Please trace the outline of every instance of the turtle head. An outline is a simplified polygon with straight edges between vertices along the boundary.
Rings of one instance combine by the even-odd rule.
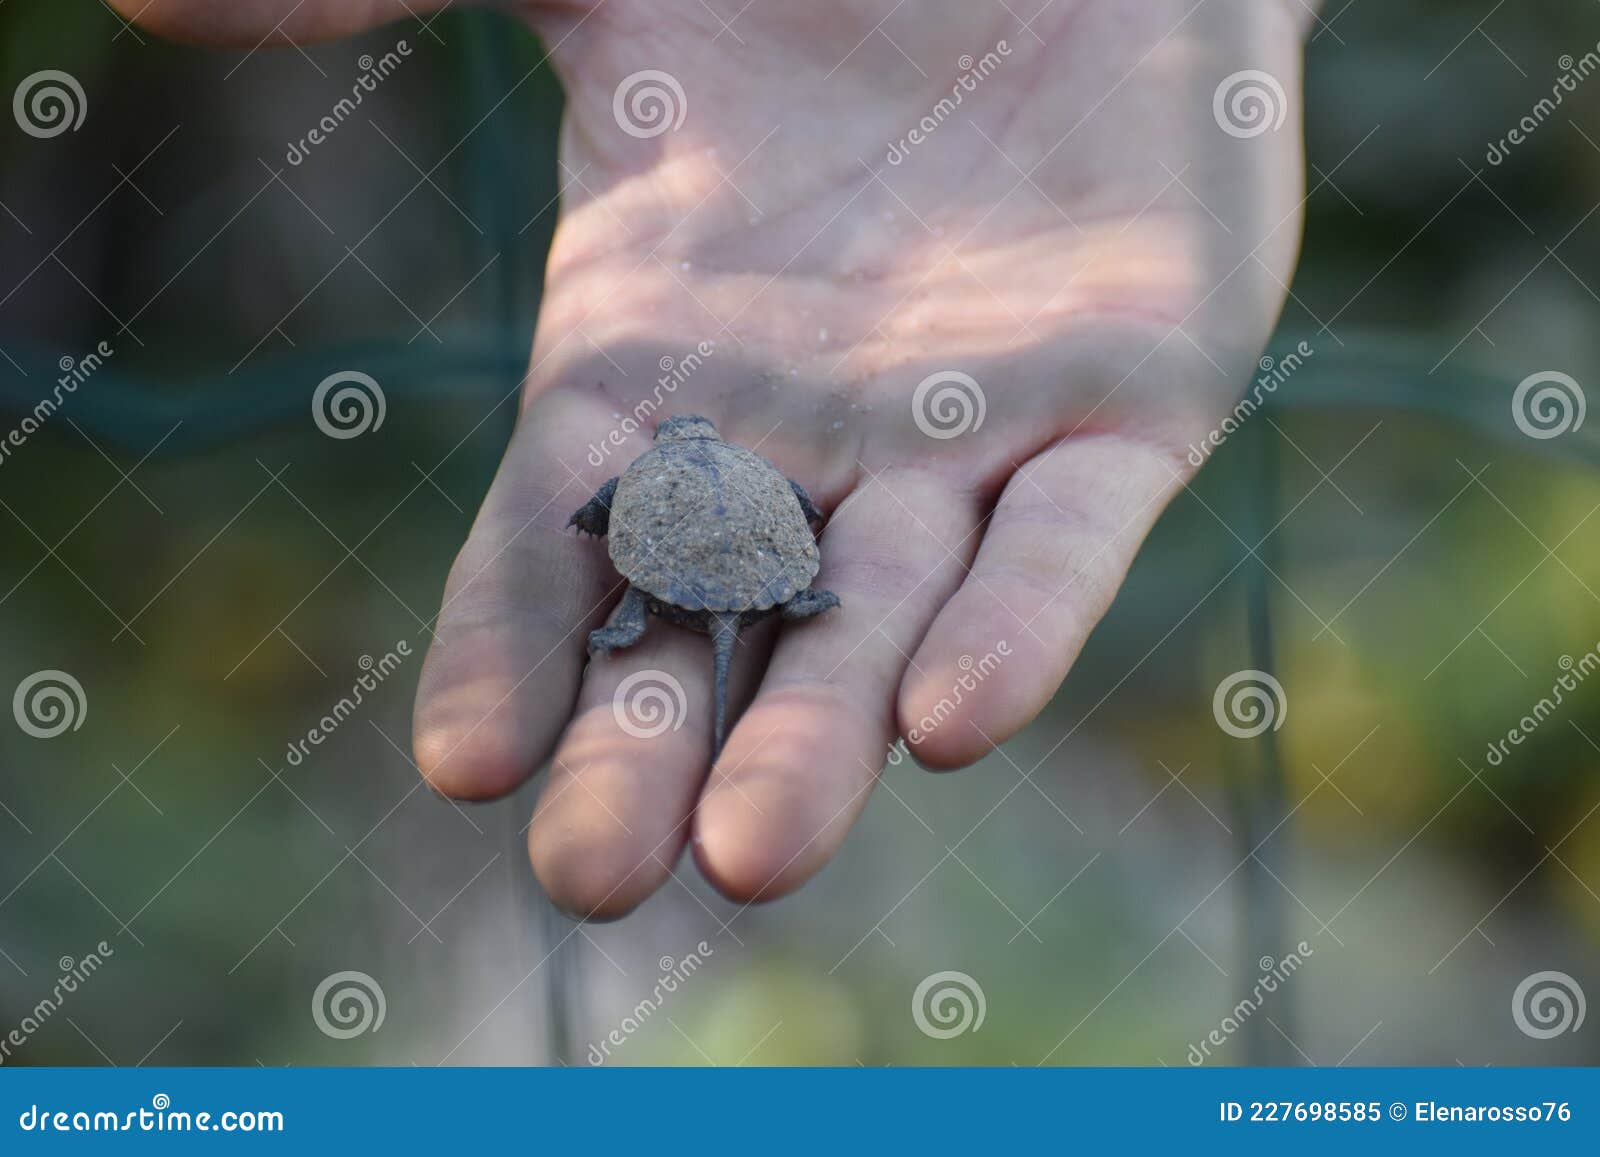
[[[720,436],[712,422],[705,418],[694,415],[684,415],[669,418],[661,422],[656,429],[655,440],[659,442],[695,439],[720,440]]]

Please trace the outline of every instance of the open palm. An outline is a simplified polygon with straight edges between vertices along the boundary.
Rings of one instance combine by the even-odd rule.
[[[554,900],[580,915],[618,916],[655,890],[690,842],[703,873],[730,898],[769,898],[795,888],[828,860],[861,809],[897,735],[933,768],[968,764],[1024,726],[1051,697],[1110,601],[1147,530],[1192,472],[1188,453],[1229,411],[1279,312],[1299,240],[1300,156],[1296,103],[1304,6],[1263,0],[914,0],[606,0],[527,6],[567,87],[562,206],[518,429],[450,579],[418,697],[414,738],[420,767],[440,791],[479,799],[510,791],[549,759],[551,769],[528,834],[534,867]],[[624,591],[601,543],[566,531],[568,516],[647,447],[657,420],[697,412],[805,486],[827,514],[818,584],[839,594],[842,608],[806,623],[748,631],[733,662],[734,729],[712,769],[709,643],[657,620],[638,647],[586,663],[585,640]],[[402,12],[399,4],[326,1],[296,10],[284,31],[323,36]],[[290,0],[226,6],[231,35],[272,27]],[[158,21],[199,21],[210,5],[189,0]],[[1213,107],[1228,82],[1265,95]],[[651,720],[651,687],[667,716]]]

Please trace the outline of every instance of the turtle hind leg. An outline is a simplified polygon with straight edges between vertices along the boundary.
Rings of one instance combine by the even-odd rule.
[[[783,620],[787,622],[796,622],[816,616],[841,605],[838,596],[829,591],[812,588],[797,593],[779,608]]]
[[[580,532],[600,537],[608,534],[611,503],[614,497],[618,479],[612,478],[602,485],[591,500],[572,515],[567,525],[569,527],[577,527]]]
[[[591,632],[588,638],[588,650],[591,656],[604,656],[614,650],[631,647],[641,640],[646,630],[648,618],[648,599],[644,592],[630,584],[621,601],[613,613],[607,625]]]
[[[711,759],[713,763],[719,758],[726,734],[726,701],[731,661],[741,622],[741,615],[714,613],[709,624],[713,647],[714,740]]]

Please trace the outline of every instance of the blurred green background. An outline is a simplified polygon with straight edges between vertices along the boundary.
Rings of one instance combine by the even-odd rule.
[[[1600,8],[1549,1],[1496,8],[1447,0],[1333,1],[1309,50],[1309,218],[1304,257],[1273,357],[1307,342],[1315,353],[1174,504],[1048,717],[972,771],[938,778],[896,762],[838,859],[801,893],[772,907],[741,909],[713,895],[686,861],[665,890],[623,924],[580,928],[547,909],[521,850],[531,798],[456,808],[423,790],[408,755],[411,697],[441,585],[508,436],[554,213],[560,93],[531,37],[498,15],[457,13],[311,49],[208,53],[157,42],[93,3],[11,0],[0,11],[4,92],[41,66],[69,70],[87,90],[91,115],[78,133],[41,143],[6,126],[0,144],[0,418],[12,429],[57,376],[56,364],[108,339],[117,351],[44,430],[0,464],[0,690],[48,667],[77,676],[89,706],[81,729],[47,742],[0,725],[0,1034],[23,1020],[56,983],[58,962],[108,942],[115,956],[6,1060],[34,1064],[584,1063],[613,1029],[612,1063],[1182,1064],[1273,963],[1306,942],[1305,963],[1208,1063],[1596,1063],[1600,1023],[1541,1040],[1519,1031],[1511,1009],[1519,981],[1548,969],[1600,994],[1600,683],[1583,686],[1497,767],[1484,754],[1600,637],[1600,484],[1592,426],[1536,441],[1512,422],[1512,390],[1538,370],[1599,382],[1600,82],[1590,81],[1499,166],[1484,155],[1600,37]],[[389,410],[378,434],[334,443],[310,423],[308,395],[327,374],[353,365],[382,382]],[[1261,741],[1230,739],[1211,716],[1218,681],[1250,666],[1272,669],[1288,691],[1285,725]],[[286,166],[285,149],[402,36],[416,52],[306,166]],[[311,1008],[318,983],[344,969],[368,973],[385,993],[382,1028],[344,1040],[320,1032]],[[912,994],[937,971],[964,972],[983,993],[983,1025],[944,1040],[918,1029]],[[401,639],[414,656],[299,767],[285,751]],[[704,966],[631,1029],[640,1001],[704,940]]]

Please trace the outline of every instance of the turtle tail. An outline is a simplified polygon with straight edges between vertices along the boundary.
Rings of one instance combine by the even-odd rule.
[[[711,633],[714,653],[713,689],[714,699],[714,742],[712,756],[713,764],[719,758],[725,738],[727,689],[732,656],[736,644],[740,621],[739,614],[714,614]]]

